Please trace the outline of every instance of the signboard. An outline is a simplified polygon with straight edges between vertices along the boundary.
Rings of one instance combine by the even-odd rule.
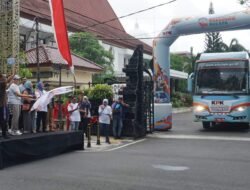
[[[243,69],[246,68],[246,65],[244,61],[229,61],[225,62],[211,62],[199,63],[198,65],[198,69],[206,69],[210,68],[208,69],[215,68],[239,68]]]

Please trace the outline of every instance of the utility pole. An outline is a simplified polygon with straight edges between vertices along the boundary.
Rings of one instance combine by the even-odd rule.
[[[58,100],[59,100],[58,105],[59,110],[58,113],[58,118],[59,124],[61,129],[63,130],[64,126],[63,116],[62,107],[62,103],[63,105],[61,95],[59,95]],[[63,64],[59,63],[59,87],[61,87],[62,79],[62,65]]]
[[[39,21],[38,17],[35,18],[36,26],[36,55],[37,61],[36,59],[37,63],[37,82],[41,81],[40,80],[40,70],[39,55]]]
[[[60,62],[59,67],[59,87],[61,87],[62,79],[62,64]]]

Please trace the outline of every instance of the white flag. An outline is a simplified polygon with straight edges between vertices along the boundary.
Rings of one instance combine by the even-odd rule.
[[[75,89],[71,86],[64,86],[66,87],[62,87],[56,88],[52,90],[45,93],[38,99],[37,100],[32,107],[31,110],[32,111],[34,110],[39,111],[50,103],[53,97],[57,95],[60,95],[72,92]]]

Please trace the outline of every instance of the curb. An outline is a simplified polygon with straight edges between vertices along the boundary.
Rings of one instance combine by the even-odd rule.
[[[89,149],[87,146],[87,140],[86,138],[84,143],[85,145],[85,150],[81,151],[77,151],[80,152],[93,152],[108,151],[110,149],[116,148],[120,146],[125,145],[134,141],[130,138],[119,139],[115,139],[112,137],[110,137],[110,140],[111,144],[109,144],[105,143],[105,138],[101,137],[100,142],[101,140],[101,144],[99,145],[96,144],[97,141],[96,136],[92,136],[91,139],[91,146]]]
[[[192,107],[185,107],[183,108],[173,108],[172,113],[176,114],[177,113],[182,113],[191,112],[192,111]]]

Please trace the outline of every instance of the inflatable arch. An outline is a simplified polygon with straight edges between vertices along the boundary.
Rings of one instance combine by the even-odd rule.
[[[250,10],[244,10],[246,11],[237,12],[229,14],[219,15],[214,14],[206,16],[193,18],[194,17],[181,18],[173,19],[163,31],[154,39],[153,44],[154,77],[155,106],[155,129],[163,130],[166,129],[170,129],[172,125],[172,106],[170,102],[170,53],[169,49],[171,45],[179,36],[186,35],[196,34],[209,32],[226,31],[248,29],[250,28]]]

